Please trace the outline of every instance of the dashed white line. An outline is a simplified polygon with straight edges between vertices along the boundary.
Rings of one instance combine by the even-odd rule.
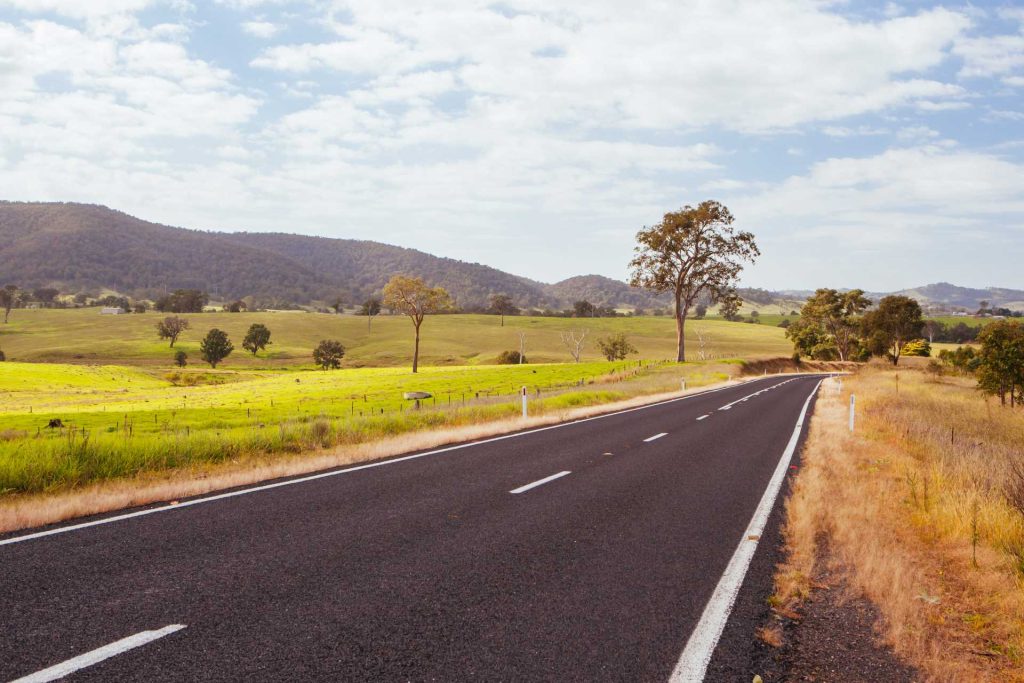
[[[654,441],[663,437],[667,435],[667,433],[662,432],[664,433],[659,433],[652,436],[643,440],[646,444],[647,443]]]
[[[766,391],[783,385],[794,380],[786,380],[770,387],[748,395],[734,401],[718,408],[718,410],[723,411],[729,410],[736,405],[747,401],[751,398],[755,397]]]
[[[186,625],[174,624],[156,630],[144,631],[83,654],[50,667],[17,679],[10,683],[44,683],[62,678],[80,670],[99,663],[105,660],[173,633],[184,629]]]
[[[8,545],[71,532],[164,512],[179,511],[193,506],[305,483],[322,479],[345,475],[368,469],[390,466],[401,462],[434,456],[543,432],[575,426],[620,415],[645,410],[737,388],[732,384],[696,392],[680,397],[576,420],[498,436],[477,441],[464,443],[346,468],[327,471],[188,500],[175,505],[168,504],[90,521],[30,533],[0,540],[0,546]],[[759,378],[751,381],[763,381]]]
[[[697,418],[696,417],[697,421],[700,421],[705,419],[709,417],[710,416],[708,413]]]
[[[670,678],[670,683],[698,683],[704,680],[707,668],[729,616],[774,505],[798,443],[811,400],[821,385],[820,380],[807,398],[800,413],[793,432],[751,520],[704,610],[699,622],[690,635],[684,650]]]
[[[570,474],[570,471],[563,471],[558,473],[557,473],[536,481],[510,491],[511,494],[518,494],[522,493]]]

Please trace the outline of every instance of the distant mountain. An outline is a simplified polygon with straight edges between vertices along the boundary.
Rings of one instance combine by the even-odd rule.
[[[1018,290],[992,287],[983,289],[961,287],[945,282],[940,282],[920,287],[902,290],[894,293],[907,296],[915,299],[923,305],[928,304],[950,307],[960,307],[973,311],[979,309],[979,302],[986,301],[992,306],[1008,308],[1012,310],[1024,310],[1024,290]]]
[[[428,283],[445,287],[462,307],[484,307],[492,294],[507,293],[520,307],[563,308],[580,299],[611,306],[650,306],[665,305],[649,294],[629,287],[626,283],[601,276],[582,276],[551,285],[516,276],[487,266],[434,256],[420,251],[375,242],[275,233],[228,233],[199,231],[154,224],[102,206],[67,203],[34,203],[0,202],[0,283],[15,283],[24,288],[55,286],[66,292],[108,289],[133,297],[152,298],[175,288],[199,288],[222,300],[251,296],[262,304],[326,302],[340,295],[351,304],[379,291],[393,274],[401,272],[423,277]]]
[[[668,295],[657,296],[602,275],[580,275],[551,285],[511,274],[484,265],[435,256],[421,251],[376,242],[276,233],[210,232],[171,227],[145,221],[102,206],[67,203],[0,202],[0,284],[13,283],[27,289],[53,285],[66,292],[111,290],[137,298],[153,298],[176,288],[201,288],[220,301],[252,296],[260,305],[302,304],[331,301],[340,294],[347,303],[357,303],[380,290],[393,274],[401,272],[423,277],[428,283],[445,287],[463,308],[485,307],[491,294],[506,293],[521,307],[563,309],[580,300],[613,307],[666,308],[672,304]],[[983,299],[995,306],[1024,311],[1024,291],[1003,288],[971,289],[942,282],[896,292],[915,298],[923,304],[974,310]],[[740,289],[743,299],[755,304],[781,303],[793,308],[813,292],[801,290],[774,292],[761,289]],[[877,300],[884,292],[869,295]]]

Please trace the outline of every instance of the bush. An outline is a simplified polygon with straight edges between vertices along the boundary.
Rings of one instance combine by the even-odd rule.
[[[521,363],[524,364],[529,363],[526,357],[521,355],[518,350],[508,350],[510,351],[505,351],[500,354],[497,359],[497,364],[504,365],[516,365]]]
[[[906,343],[903,347],[902,351],[902,355],[906,356],[929,357],[931,356],[931,350],[930,343],[924,339],[917,339]]]
[[[801,363],[801,355],[799,351],[794,351],[791,358],[794,364],[796,365],[800,365]]]
[[[0,362],[6,361],[6,357],[3,351],[1,349],[0,351]]]
[[[186,352],[179,349],[174,356],[174,360],[175,364],[179,367],[185,367],[187,364],[187,359],[188,357]]]

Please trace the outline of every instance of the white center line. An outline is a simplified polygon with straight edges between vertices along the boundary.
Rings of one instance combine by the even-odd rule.
[[[174,624],[156,630],[144,631],[91,651],[50,667],[15,680],[10,683],[44,683],[62,678],[87,667],[92,666],[110,658],[153,641],[170,634],[184,629],[186,625]]]
[[[646,443],[654,441],[663,437],[667,435],[667,433],[660,433],[643,440]]]
[[[703,420],[709,417],[708,413],[697,418],[698,421]]]
[[[544,478],[510,491],[511,494],[517,494],[522,493],[570,474],[570,471],[563,471]]]

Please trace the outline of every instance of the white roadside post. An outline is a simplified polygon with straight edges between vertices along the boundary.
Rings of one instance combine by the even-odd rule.
[[[849,415],[849,430],[851,433],[854,432],[855,420],[855,395],[851,394],[850,398]]]
[[[528,417],[528,404],[527,387],[523,386],[521,389],[522,411],[522,416],[524,419]]]
[[[684,378],[682,379],[681,380],[681,391],[685,392],[686,390],[686,379]]]

